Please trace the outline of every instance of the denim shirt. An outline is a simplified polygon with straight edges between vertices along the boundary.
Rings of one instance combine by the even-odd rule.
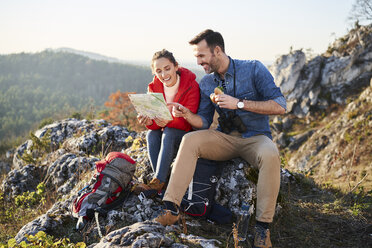
[[[286,109],[285,99],[281,92],[280,88],[276,86],[272,76],[265,66],[261,62],[254,60],[233,60],[229,57],[230,61],[228,69],[225,75],[225,81],[226,89],[224,93],[239,99],[258,101],[274,100]],[[201,97],[198,112],[203,121],[203,125],[201,129],[207,129],[213,121],[213,116],[217,105],[210,100],[210,94],[214,92],[215,87],[222,86],[222,81],[218,73],[216,73],[205,75],[199,83]],[[263,134],[272,139],[269,123],[269,119],[268,115],[260,114],[238,109],[235,111],[240,117],[247,129],[246,133],[242,133],[242,138],[247,138],[256,135]],[[222,109],[223,112],[234,111],[229,109]],[[234,92],[234,73],[235,75],[235,95]],[[218,126],[217,130],[221,131],[220,127]]]

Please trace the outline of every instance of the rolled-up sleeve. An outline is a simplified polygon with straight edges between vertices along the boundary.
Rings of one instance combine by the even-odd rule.
[[[215,108],[206,92],[208,92],[206,88],[206,84],[203,83],[203,78],[199,85],[200,87],[200,103],[198,111],[198,115],[201,117],[203,124],[201,128],[199,129],[208,129],[213,121],[213,117],[215,110]]]
[[[287,111],[286,102],[286,100],[284,96],[280,96],[272,100],[276,102]]]

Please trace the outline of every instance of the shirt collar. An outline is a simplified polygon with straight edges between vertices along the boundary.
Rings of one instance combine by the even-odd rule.
[[[234,71],[232,60],[233,59],[229,56],[228,55],[229,61],[229,66],[227,71],[225,75],[225,81],[226,79],[226,75],[228,75],[232,77],[233,77]],[[217,72],[215,72],[213,73],[214,77],[214,81],[217,82],[222,80]]]

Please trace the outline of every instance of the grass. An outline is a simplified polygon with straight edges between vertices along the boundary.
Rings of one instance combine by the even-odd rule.
[[[372,195],[363,193],[364,192],[345,194],[338,190],[326,185],[324,188],[315,184],[310,177],[298,181],[299,187],[293,188],[293,185],[286,185],[282,188],[281,193],[285,194],[287,200],[282,203],[283,208],[281,212],[277,215],[273,225],[272,236],[273,246],[278,247],[298,247],[299,243],[303,247],[367,247],[372,244],[372,240],[368,235],[368,228],[371,228],[372,207],[371,203]]]
[[[52,206],[54,202],[53,193],[49,192],[45,193],[43,197],[45,196],[44,201],[35,194],[27,193],[17,198],[10,198],[4,197],[3,191],[0,191],[0,244],[6,242],[11,238],[13,238],[23,226],[42,214],[46,212]]]

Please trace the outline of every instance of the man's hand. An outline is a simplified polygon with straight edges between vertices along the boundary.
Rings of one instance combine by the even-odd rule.
[[[184,106],[178,103],[172,102],[174,103],[168,103],[167,106],[172,106],[172,115],[175,117],[182,117],[193,127],[197,129],[198,129],[202,128],[203,124],[203,122],[200,116],[196,114],[194,114],[191,110]]]
[[[215,96],[215,100],[217,101],[217,105],[221,108],[230,109],[235,110],[233,109],[237,109],[237,104],[239,100],[239,99],[236,98],[226,94],[220,94]]]
[[[174,102],[172,103],[168,103],[167,106],[172,106],[172,115],[175,117],[182,117],[186,119],[189,114],[191,111],[189,109],[178,103],[174,103]]]
[[[139,123],[143,125],[146,125],[147,126],[152,124],[154,122],[147,116],[143,116],[145,115],[138,114],[137,117]]]

